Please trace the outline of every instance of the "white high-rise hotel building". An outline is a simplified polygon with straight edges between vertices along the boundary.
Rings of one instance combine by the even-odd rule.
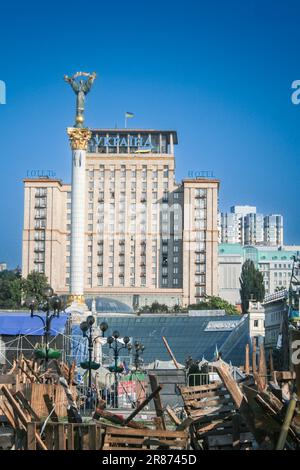
[[[174,147],[177,143],[176,131],[163,131],[132,129],[94,129],[90,140],[86,160],[85,200],[84,281],[84,296],[102,295],[123,301],[131,306],[139,306],[156,301],[170,305],[195,303],[206,295],[218,295],[218,180],[205,178],[197,179],[184,179],[179,185],[175,181]],[[71,226],[71,186],[57,179],[43,178],[24,179],[24,216],[22,272],[24,277],[34,270],[45,273],[50,283],[58,294],[69,293],[70,276]]]

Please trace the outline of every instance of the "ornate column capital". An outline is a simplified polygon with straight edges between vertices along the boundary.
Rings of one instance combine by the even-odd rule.
[[[66,129],[69,136],[69,138],[71,145],[72,150],[87,150],[88,143],[90,139],[92,134],[90,130],[86,128],[78,128],[70,127]]]

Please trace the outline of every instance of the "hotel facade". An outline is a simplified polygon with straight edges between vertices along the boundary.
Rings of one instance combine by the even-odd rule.
[[[175,182],[175,162],[174,149],[178,142],[176,131],[128,129],[91,129],[85,164],[85,182],[83,203],[85,210],[84,266],[84,293],[85,297],[104,296],[121,301],[135,309],[156,301],[172,306],[193,304],[209,295],[218,295],[218,197],[219,181],[212,178],[185,179],[180,183]],[[22,274],[25,278],[32,270],[44,273],[57,294],[69,294],[71,263],[71,196],[72,188],[58,179],[46,178],[26,178],[24,182],[24,212]]]

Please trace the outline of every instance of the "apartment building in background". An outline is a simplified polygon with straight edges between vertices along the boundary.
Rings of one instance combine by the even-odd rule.
[[[265,216],[257,212],[256,206],[232,206],[230,212],[222,212],[219,216],[219,243],[240,243],[241,245],[268,246],[279,246],[283,245],[283,216],[278,214],[273,214]]]
[[[185,179],[177,184],[175,180],[175,162],[174,149],[177,144],[177,133],[173,131],[130,129],[93,129],[86,160],[85,235],[85,296],[104,296],[119,300],[135,308],[156,301],[172,306],[195,303],[208,295],[218,295],[218,195],[219,181],[213,178]],[[68,294],[70,278],[71,207],[71,186],[57,179],[45,178],[26,178],[24,182],[24,216],[22,273],[25,277],[32,271],[44,272],[56,293]]]
[[[264,279],[265,292],[266,296],[274,293],[280,289],[288,289],[290,284],[294,258],[300,250],[300,246],[284,246],[280,247],[258,246],[243,246],[239,244],[219,244],[219,290],[220,296],[233,304],[240,304],[240,277],[243,263],[248,259],[252,260],[257,268],[262,272]]]

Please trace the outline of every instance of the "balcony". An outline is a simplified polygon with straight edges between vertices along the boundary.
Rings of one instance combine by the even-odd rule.
[[[195,199],[205,199],[206,198],[206,194],[196,194],[195,197]]]
[[[125,244],[125,240],[120,240],[119,243],[119,245],[124,245]]]
[[[98,198],[98,202],[101,203],[105,202],[104,201],[104,198]]]
[[[34,248],[34,252],[37,253],[41,253],[45,251],[45,247],[40,247],[38,248]]]
[[[46,226],[43,226],[39,224],[36,224],[34,228],[36,229],[34,230],[45,230]]]
[[[35,214],[34,218],[37,220],[45,220],[46,218],[46,214],[42,215],[38,214]]]
[[[124,264],[124,261],[120,261],[119,264],[119,266],[124,266],[125,262]]]
[[[140,277],[144,277],[142,278],[146,277],[146,273],[142,272],[140,275]]]
[[[146,251],[141,251],[140,255],[142,256],[146,256]]]
[[[35,196],[35,198],[46,198],[46,193],[36,193]]]
[[[196,261],[195,259],[195,264],[205,264],[205,260],[203,260],[197,259]]]
[[[195,287],[205,286],[205,281],[201,282],[195,282]]]
[[[46,208],[46,204],[44,203],[36,203],[34,207],[37,209],[44,209]]]
[[[146,202],[146,198],[141,198],[140,201],[141,203],[145,203]]]
[[[37,264],[44,264],[45,262],[44,258],[43,260],[36,260],[35,258],[34,263]]]
[[[195,253],[205,253],[206,250],[204,248],[202,249],[197,249],[196,248]]]

